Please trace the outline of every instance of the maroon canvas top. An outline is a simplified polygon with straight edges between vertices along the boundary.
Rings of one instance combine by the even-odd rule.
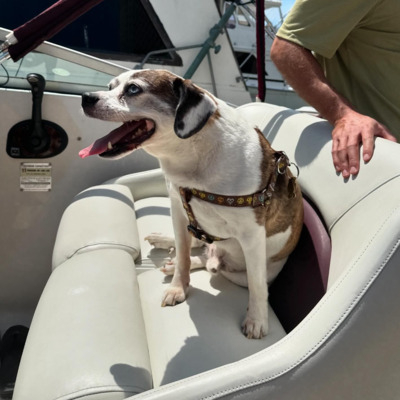
[[[19,43],[11,45],[8,49],[10,55],[14,62],[18,60],[34,49],[44,41],[49,39],[73,21],[93,7],[104,0],[60,0],[26,23],[17,28],[13,32]]]

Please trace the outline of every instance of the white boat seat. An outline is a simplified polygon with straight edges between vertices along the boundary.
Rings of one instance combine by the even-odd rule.
[[[85,396],[98,399],[107,394],[107,399],[119,399],[229,363],[234,362],[258,352],[284,337],[285,332],[274,313],[270,308],[270,334],[261,340],[247,340],[240,331],[240,325],[245,315],[248,295],[247,290],[233,284],[222,277],[212,278],[206,270],[192,273],[191,291],[188,301],[175,307],[161,308],[161,298],[169,278],[155,268],[169,257],[168,251],[152,249],[144,237],[157,230],[172,235],[172,222],[170,216],[170,201],[168,197],[149,197],[135,201],[128,187],[120,184],[105,184],[88,189],[77,195],[65,212],[59,226],[53,257],[53,271],[36,311],[21,364],[15,396],[22,399],[29,393],[39,399],[78,398]],[[187,367],[187,359],[197,361]],[[40,378],[46,377],[44,386]]]
[[[270,312],[271,334],[261,341],[247,340],[240,334],[239,326],[246,307],[247,291],[220,278],[211,279],[205,270],[192,273],[192,286],[188,300],[177,307],[159,308],[161,294],[168,280],[155,267],[169,254],[152,250],[143,238],[150,232],[172,233],[163,175],[157,170],[121,177],[80,194],[66,210],[60,225],[54,250],[53,271],[39,302],[30,329],[17,379],[14,400],[35,399],[45,400],[86,398],[91,399],[197,399],[201,398],[246,399],[314,400],[395,398],[400,391],[398,338],[400,334],[400,306],[398,292],[400,277],[400,145],[377,138],[374,158],[366,165],[362,165],[359,175],[346,181],[335,173],[331,159],[330,125],[318,118],[262,103],[254,103],[238,108],[241,113],[260,127],[275,149],[283,149],[300,168],[299,181],[307,198],[318,210],[318,217],[306,227],[311,240],[326,249],[313,254],[318,261],[317,285],[322,292],[303,309],[302,321],[291,322],[291,305],[280,304],[300,294],[293,289],[283,290],[293,276],[289,269],[279,288],[277,279],[275,312]],[[329,240],[317,237],[326,228]]]
[[[25,347],[19,371],[14,395],[16,399],[49,399],[102,398],[106,393],[109,399],[120,399],[152,388],[151,370],[134,260],[139,255],[139,249],[132,195],[127,187],[120,185],[101,185],[80,193],[65,211],[59,227],[53,255],[53,270],[37,307]]]

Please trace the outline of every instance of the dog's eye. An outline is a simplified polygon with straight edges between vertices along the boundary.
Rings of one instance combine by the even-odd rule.
[[[126,94],[131,96],[139,94],[141,92],[141,88],[134,84],[132,84],[128,86],[126,90]]]

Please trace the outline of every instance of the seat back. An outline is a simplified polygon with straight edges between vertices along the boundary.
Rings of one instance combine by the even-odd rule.
[[[303,199],[304,211],[304,224],[299,241],[295,249],[289,257],[283,269],[271,285],[269,292],[269,302],[277,315],[285,331],[289,332],[299,324],[321,299],[326,291],[328,278],[331,253],[331,241],[327,231],[319,215],[310,203],[305,199]]]

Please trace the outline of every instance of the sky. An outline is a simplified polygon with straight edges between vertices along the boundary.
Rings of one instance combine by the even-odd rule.
[[[282,0],[282,11],[284,15],[287,14],[287,13],[293,5],[295,1],[296,0]]]
[[[281,0],[282,5],[281,6],[281,10],[284,17],[289,11],[293,5],[295,1],[296,0]],[[279,14],[277,10],[272,9],[267,11],[267,16],[271,21],[273,24],[277,24],[279,21]]]

